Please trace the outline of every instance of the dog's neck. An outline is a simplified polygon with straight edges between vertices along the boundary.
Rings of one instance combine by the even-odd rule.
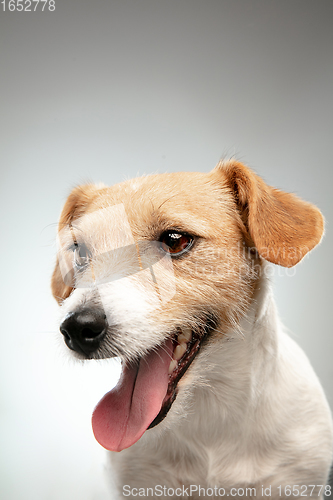
[[[225,470],[230,470],[230,474],[236,474],[237,463],[241,463],[255,438],[265,446],[269,444],[269,434],[265,440],[265,432],[258,423],[258,418],[266,419],[265,403],[271,400],[275,390],[274,381],[277,370],[278,340],[281,333],[269,282],[266,278],[261,278],[246,316],[240,321],[240,329],[227,332],[218,343],[214,342],[205,346],[188,375],[190,381],[189,385],[184,385],[165,421],[151,431],[157,437],[149,442],[155,445],[163,443],[163,456],[173,464],[176,456],[184,454],[184,449],[194,463],[198,463],[198,470],[203,470],[203,474],[211,474],[211,481],[220,473],[204,461],[210,456],[213,463],[218,456],[218,463],[223,464]],[[249,468],[249,479],[253,477],[253,469]],[[235,451],[235,443],[241,443]]]
[[[191,433],[191,439],[196,433],[196,427],[200,436],[205,436],[204,427],[207,431],[206,444],[209,435],[213,441],[217,438],[211,435],[212,421],[220,421],[221,428],[214,426],[215,429],[228,428],[230,423],[232,430],[236,428],[234,421],[238,421],[240,426],[251,409],[255,408],[263,390],[267,391],[267,380],[275,369],[278,349],[279,323],[268,278],[262,277],[258,283],[250,306],[246,315],[241,319],[239,328],[227,332],[221,339],[219,343],[213,342],[203,349],[190,375],[193,389],[187,393],[188,388],[184,387],[185,397],[180,398],[186,407],[184,412],[187,416],[180,426]],[[207,414],[207,419],[202,420],[202,414]],[[205,408],[203,412],[202,404]]]

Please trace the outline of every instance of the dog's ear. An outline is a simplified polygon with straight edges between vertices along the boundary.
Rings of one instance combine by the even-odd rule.
[[[76,220],[84,214],[87,208],[96,195],[99,188],[104,187],[105,186],[98,186],[92,184],[82,185],[77,187],[72,190],[66,201],[60,216],[58,227],[59,234],[64,228],[68,227]],[[58,303],[60,303],[69,296],[73,289],[73,288],[64,282],[59,263],[59,257],[58,255],[55,267],[51,280],[51,287],[52,293]]]
[[[223,176],[236,201],[243,224],[244,235],[246,243],[250,246],[254,245],[261,257],[273,263],[286,267],[291,267],[298,263],[304,256],[320,242],[324,229],[324,222],[322,214],[315,206],[300,199],[293,194],[287,193],[271,187],[244,165],[237,161],[219,162],[212,172]]]
[[[51,290],[54,297],[59,304],[71,294],[73,288],[65,284],[60,270],[59,260],[57,256],[55,268],[52,275],[51,282]]]

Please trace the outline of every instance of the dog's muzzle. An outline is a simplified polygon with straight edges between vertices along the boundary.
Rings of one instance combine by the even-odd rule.
[[[60,325],[60,330],[64,337],[66,344],[70,349],[86,356],[88,356],[98,349],[106,334],[108,326],[106,315],[100,311],[87,308],[78,311],[69,313]]]

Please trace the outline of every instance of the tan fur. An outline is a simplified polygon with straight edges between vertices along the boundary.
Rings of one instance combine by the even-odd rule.
[[[291,267],[298,263],[303,257],[319,243],[322,236],[324,227],[323,218],[320,212],[315,206],[296,197],[295,195],[278,190],[269,186],[260,178],[239,162],[234,162],[226,164],[222,163],[217,166],[216,170],[226,176],[229,186],[233,190],[248,233],[260,255],[267,260],[285,267]]]
[[[64,207],[59,221],[60,257],[71,266],[71,253],[67,248],[70,239],[82,236],[92,252],[91,268],[84,278],[88,284],[111,269],[119,270],[139,264],[142,268],[141,256],[125,252],[116,259],[108,255],[108,249],[119,244],[119,228],[113,225],[112,217],[104,216],[103,209],[123,204],[134,242],[158,241],[163,232],[171,229],[191,234],[195,239],[194,247],[182,258],[172,260],[176,292],[171,300],[152,308],[154,285],[147,283],[144,289],[135,272],[128,279],[129,291],[143,298],[140,307],[119,287],[116,292],[106,292],[110,306],[117,319],[117,327],[103,350],[92,357],[102,357],[113,354],[129,360],[142,356],[162,343],[170,332],[181,326],[196,330],[205,310],[218,317],[218,326],[179,384],[179,394],[164,422],[146,433],[137,443],[114,458],[121,488],[122,484],[144,485],[165,484],[158,476],[166,468],[166,482],[171,485],[193,481],[214,481],[222,485],[258,484],[277,484],[286,480],[303,481],[325,481],[331,457],[331,426],[329,412],[319,384],[303,354],[287,340],[278,322],[265,275],[267,261],[287,267],[293,266],[320,242],[323,232],[323,217],[317,208],[291,194],[272,188],[243,164],[233,160],[219,163],[209,174],[184,172],[147,176],[110,187],[81,186],[73,190]],[[52,279],[52,290],[65,315],[83,303],[98,304],[94,288],[86,289],[73,277],[73,285],[63,284],[58,260]],[[166,273],[159,292],[167,291],[170,286]],[[306,446],[298,434],[309,426]],[[296,354],[282,354],[284,344],[287,350]],[[306,397],[308,390],[314,403]]]
[[[62,211],[58,226],[60,231],[66,226],[70,227],[77,219],[83,216],[98,193],[98,186],[91,184],[79,186],[74,188],[68,197]],[[70,295],[73,289],[72,287],[66,285],[63,281],[59,267],[59,261],[57,257],[56,265],[52,276],[51,283],[52,293],[59,304]]]

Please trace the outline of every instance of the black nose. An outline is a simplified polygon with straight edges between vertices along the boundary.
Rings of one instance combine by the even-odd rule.
[[[80,311],[69,313],[61,324],[60,326],[60,330],[64,337],[66,343],[69,348],[80,353],[88,356],[99,348],[100,345],[105,336],[108,326],[107,320],[105,314],[99,310],[91,309],[82,309]]]

